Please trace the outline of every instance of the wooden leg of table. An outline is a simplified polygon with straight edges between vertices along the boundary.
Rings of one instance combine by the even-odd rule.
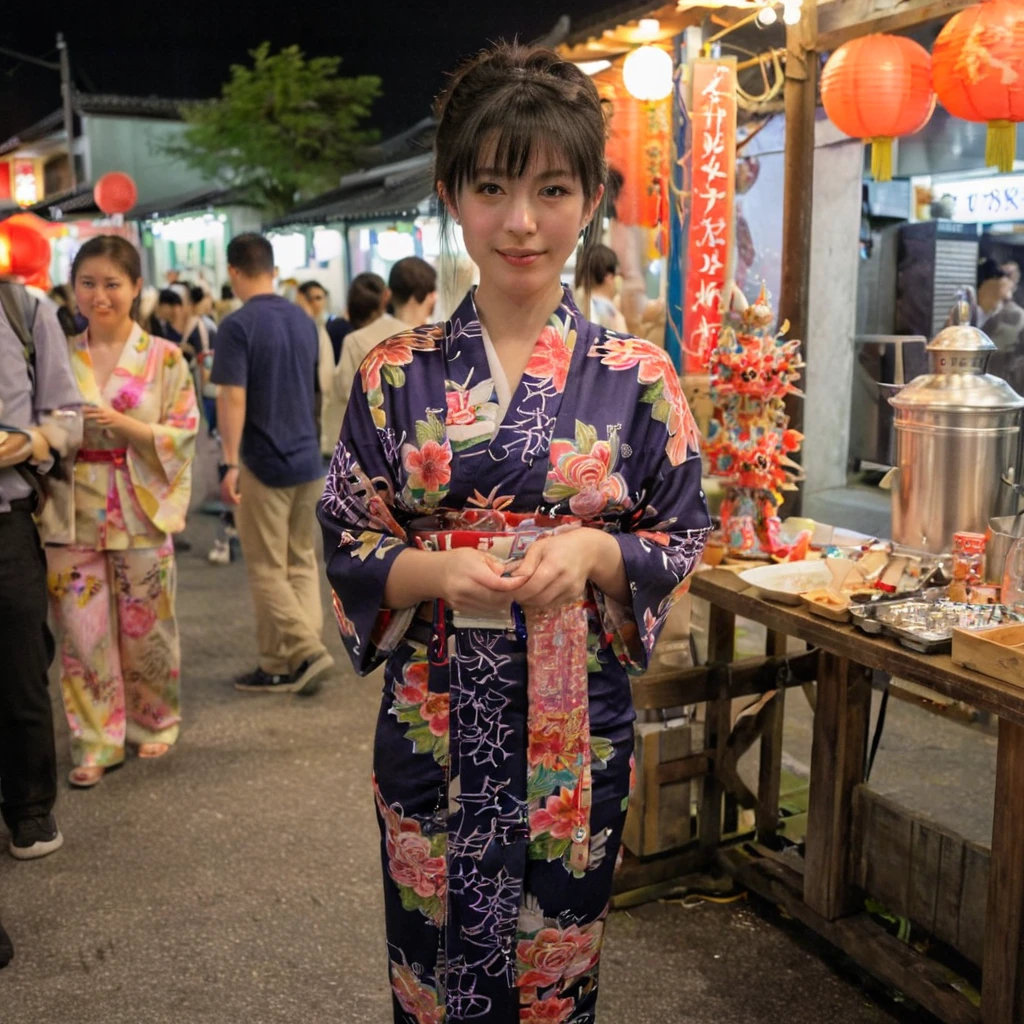
[[[1024,1019],[1024,816],[1021,812],[1021,797],[1024,792],[1024,726],[1000,718],[996,778],[992,847],[985,931],[982,997],[982,1018],[985,1024],[1017,1024]]]
[[[785,689],[781,688],[764,710],[764,729],[761,737],[756,825],[758,838],[762,841],[774,837],[778,829],[781,782],[782,749],[785,706]],[[787,638],[785,634],[769,631],[766,644],[766,655],[771,656],[785,655],[787,648]]]
[[[723,787],[718,775],[718,767],[722,762],[731,726],[731,703],[723,684],[714,699],[707,701],[705,716],[705,739],[704,748],[709,757],[709,769],[703,780],[699,825],[701,848],[706,852],[711,853],[720,845],[722,833],[722,811]],[[735,645],[735,615],[712,604],[710,611],[708,630],[708,665],[714,665],[733,661]]]
[[[822,652],[820,662],[811,763],[804,884],[804,900],[811,909],[828,921],[854,911],[851,856],[852,795],[855,786],[863,782],[871,703],[871,676],[869,671],[833,654]]]

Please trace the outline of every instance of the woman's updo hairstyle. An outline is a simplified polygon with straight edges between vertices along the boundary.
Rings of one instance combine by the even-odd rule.
[[[444,235],[451,229],[444,197],[456,204],[461,187],[475,180],[481,156],[511,179],[523,176],[536,147],[559,154],[579,181],[587,203],[592,202],[607,177],[605,158],[606,123],[598,93],[588,75],[550,49],[500,43],[466,62],[456,71],[436,103],[435,180],[438,184]],[[601,231],[601,211],[597,210],[584,236],[584,252],[595,242]]]

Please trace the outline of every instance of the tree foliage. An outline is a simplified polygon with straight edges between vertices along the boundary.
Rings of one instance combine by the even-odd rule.
[[[255,202],[271,213],[282,213],[300,200],[335,186],[340,174],[353,168],[356,151],[377,140],[377,132],[360,127],[380,89],[380,79],[374,76],[339,77],[340,57],[306,58],[299,46],[290,46],[273,55],[269,42],[250,52],[253,66],[233,65],[219,99],[185,106],[183,113],[187,126],[180,141],[165,146],[162,151],[223,182],[246,190]]]

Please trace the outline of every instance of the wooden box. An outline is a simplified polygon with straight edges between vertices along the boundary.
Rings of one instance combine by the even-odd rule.
[[[954,630],[952,650],[952,660],[956,664],[1011,684],[1024,686],[1024,624],[1013,624],[972,632],[961,630]]]
[[[637,857],[649,857],[683,846],[694,837],[692,809],[694,778],[678,778],[677,764],[688,758],[695,746],[699,750],[703,742],[703,727],[679,719],[666,722],[638,722],[635,726],[636,785],[630,801],[623,836],[624,846]]]

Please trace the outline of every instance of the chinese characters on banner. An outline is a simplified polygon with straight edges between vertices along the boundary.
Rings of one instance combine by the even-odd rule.
[[[694,374],[707,374],[710,355],[717,342],[721,319],[722,297],[727,285],[732,247],[734,208],[736,127],[736,71],[734,58],[698,59],[693,64],[691,183],[688,254],[683,311],[684,372]]]

